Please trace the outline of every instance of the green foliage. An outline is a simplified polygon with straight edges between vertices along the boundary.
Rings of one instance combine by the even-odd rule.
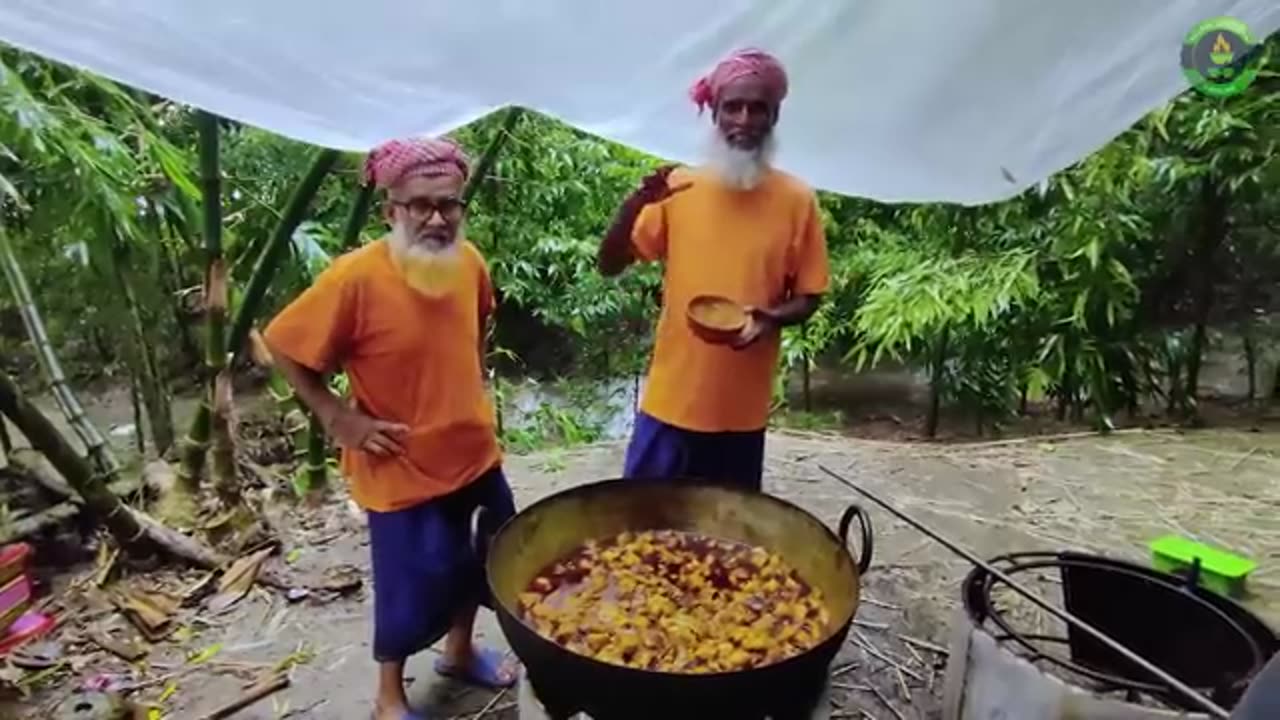
[[[595,138],[546,118],[528,113],[520,119],[496,164],[493,183],[483,192],[468,221],[468,233],[487,255],[502,304],[515,307],[541,325],[567,333],[575,350],[577,371],[612,376],[639,372],[647,345],[647,327],[656,314],[656,296],[660,275],[657,267],[639,267],[614,280],[601,277],[595,270],[596,249],[619,201],[657,162],[635,151]],[[476,153],[498,125],[498,118],[490,118],[456,135]]]
[[[831,258],[831,290],[813,319],[784,333],[784,370],[837,363],[855,371],[890,359],[928,371],[939,405],[991,426],[1003,422],[1027,401],[1052,400],[1060,413],[1110,427],[1113,415],[1157,396],[1170,410],[1195,411],[1194,369],[1213,336],[1205,326],[1232,327],[1250,339],[1254,359],[1275,352],[1277,331],[1268,321],[1280,305],[1280,162],[1280,88],[1275,73],[1265,73],[1247,94],[1223,101],[1184,93],[1090,156],[1019,197],[979,209],[940,205],[890,206],[826,194],[821,199]],[[190,314],[176,299],[201,278],[193,177],[194,136],[189,109],[122,89],[109,82],[7,49],[0,50],[0,196],[5,222],[46,312],[55,344],[94,375],[114,363],[123,334],[110,328],[122,318],[110,264],[127,257],[155,343],[172,356]],[[467,234],[487,256],[501,306],[489,359],[500,370],[523,376],[623,379],[644,372],[660,295],[660,268],[646,265],[609,280],[594,271],[596,249],[619,201],[658,161],[526,111],[519,120],[469,211]],[[233,292],[243,285],[293,186],[306,171],[314,149],[257,130],[226,123],[223,148],[227,255],[232,262]],[[268,312],[286,302],[342,251],[344,220],[357,192],[358,159],[351,157],[324,183],[269,293]],[[543,403],[504,424],[504,440],[514,450],[596,440],[605,433],[599,398],[573,396]],[[477,157],[501,128],[502,117],[489,117],[454,134]],[[820,427],[835,418],[786,412],[780,377],[776,404],[781,422]],[[516,385],[498,382],[499,406],[509,416]],[[376,206],[365,227],[366,240],[384,232]]]
[[[550,447],[575,446],[592,442],[602,439],[602,428],[580,409],[573,407],[558,407],[550,403],[541,403],[534,413],[530,414],[520,426],[507,429],[503,434],[502,440],[505,447],[512,452],[522,454]]]

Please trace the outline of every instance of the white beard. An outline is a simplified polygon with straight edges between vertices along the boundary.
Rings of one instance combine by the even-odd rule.
[[[749,191],[757,188],[771,166],[776,150],[776,138],[773,132],[768,133],[760,147],[752,150],[746,150],[731,146],[714,126],[706,141],[704,150],[705,166],[727,186],[738,191]]]
[[[418,241],[411,238],[407,229],[402,222],[396,222],[392,227],[389,242],[392,251],[400,261],[407,263],[430,263],[442,261],[451,261],[457,258],[462,230],[461,226],[457,229],[453,241],[445,245],[441,245],[431,240]]]

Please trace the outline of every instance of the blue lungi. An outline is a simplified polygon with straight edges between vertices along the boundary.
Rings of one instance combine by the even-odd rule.
[[[624,477],[661,479],[684,477],[699,478],[728,483],[758,492],[762,490],[765,430],[747,431],[701,432],[682,429],[663,422],[643,412],[637,412],[634,427],[625,458]]]
[[[491,607],[484,575],[484,559],[475,555],[470,538],[470,519],[475,508],[483,504],[488,510],[487,518],[490,532],[515,513],[512,493],[500,466],[492,468],[471,483],[450,494],[408,508],[389,512],[368,511],[374,599],[374,628],[373,655],[377,662],[400,661],[430,646],[444,636],[461,609],[478,604]]]

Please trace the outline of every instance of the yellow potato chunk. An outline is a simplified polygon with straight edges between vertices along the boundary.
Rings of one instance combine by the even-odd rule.
[[[663,530],[621,534],[613,538],[585,543],[580,549],[546,567],[518,597],[518,613],[535,631],[574,652],[605,662],[641,669],[683,673],[707,673],[746,669],[781,661],[811,649],[827,635],[830,614],[818,589],[810,586],[780,557],[766,549],[684,532]]]

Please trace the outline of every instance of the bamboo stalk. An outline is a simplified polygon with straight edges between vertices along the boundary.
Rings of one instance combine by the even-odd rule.
[[[11,438],[8,431],[8,427],[1,415],[0,418],[0,459],[8,460],[11,456],[14,449]]]
[[[307,411],[308,423],[307,458],[306,472],[308,493],[326,493],[329,488],[328,459],[328,449],[324,427],[315,414]]]
[[[229,400],[230,388],[225,327],[228,302],[228,280],[222,245],[221,186],[219,164],[219,131],[217,117],[202,111],[197,114],[200,149],[200,176],[203,199],[202,223],[206,266],[204,293],[206,313],[206,339],[205,370],[209,383],[206,406],[211,410],[209,433],[213,480],[219,494],[227,497],[234,496],[237,485],[234,470],[234,455],[229,424]]]
[[[175,444],[175,429],[172,416],[169,396],[153,345],[147,337],[146,326],[130,274],[127,268],[127,260],[117,237],[114,247],[112,262],[116,277],[130,320],[130,327],[134,349],[135,370],[134,375],[149,425],[157,457],[163,457]],[[140,443],[142,436],[142,425],[137,422],[137,431]]]
[[[9,456],[10,470],[23,474],[57,497],[62,498],[60,502],[50,507],[22,518],[4,527],[0,534],[0,545],[35,535],[49,527],[57,525],[80,514],[83,510],[84,500],[67,482],[44,456],[37,451],[29,448],[18,448]],[[108,488],[112,494],[123,499],[142,489],[142,485],[137,477],[117,479],[109,484]]]
[[[187,434],[181,442],[180,461],[177,471],[178,484],[192,492],[198,489],[205,466],[211,428],[212,410],[207,391],[198,406]]]
[[[224,366],[215,376],[212,390],[213,406],[210,442],[210,469],[215,489],[224,504],[230,507],[241,504],[238,475],[235,459],[235,441],[232,418],[233,408],[233,396],[231,370],[229,366]]]
[[[195,119],[199,136],[199,153],[200,183],[204,206],[206,244],[204,249],[206,284],[213,258],[210,254],[210,243],[220,252],[220,180],[218,174],[218,129],[216,117],[199,111]],[[212,416],[211,391],[207,389],[188,431],[182,442],[181,460],[178,470],[178,486],[191,494],[198,490],[206,465]],[[183,210],[181,227],[173,227],[189,240],[194,207],[178,192],[178,198]],[[206,317],[206,335],[213,336],[210,325],[213,321]],[[206,364],[211,353],[206,345]]]
[[[129,388],[131,408],[135,438],[135,446],[139,456],[144,458],[146,451],[145,433],[143,431],[143,403],[139,386],[138,372],[129,371]]]
[[[207,569],[225,568],[230,559],[191,537],[163,525],[144,513],[136,511],[114,494],[113,488],[122,487],[122,482],[112,474],[96,472],[89,462],[80,456],[42,412],[25,398],[11,377],[0,370],[0,416],[8,417],[28,439],[33,447],[41,452],[84,502],[84,510],[107,528],[123,547],[145,552],[154,549],[161,549],[173,556]],[[261,583],[282,589],[297,587],[298,583],[279,573],[263,569],[257,579]]]
[[[490,139],[479,160],[475,165],[462,193],[462,199],[464,203],[469,203],[484,184],[500,152],[506,143],[523,114],[523,109],[517,106],[511,106],[507,111],[499,128]]]
[[[295,231],[304,219],[309,206],[317,193],[323,181],[342,155],[336,150],[325,149],[317,152],[306,174],[294,189],[279,220],[274,229],[271,238],[256,261],[253,272],[246,287],[244,296],[235,314],[227,344],[228,349],[238,360],[246,347],[246,340],[253,323],[259,313],[260,306],[283,258]]]
[[[119,497],[113,494],[108,484],[119,480],[116,471],[95,470],[90,463],[80,456],[42,412],[23,396],[17,385],[8,374],[0,371],[0,413],[9,418],[37,450],[44,454],[85,503],[85,508],[95,519],[104,524],[123,546],[137,545],[145,532],[135,516]]]
[[[344,252],[355,248],[359,245],[361,233],[367,220],[373,201],[375,187],[371,184],[367,183],[360,186],[344,226],[341,246]]]
[[[232,325],[230,337],[220,330],[215,349],[212,327],[216,323],[221,329],[225,324],[225,301],[219,318],[207,317],[209,332],[206,359],[217,351],[221,358],[220,368],[227,365],[225,354],[228,348],[238,357],[247,346],[246,340],[262,301],[292,236],[324,178],[340,157],[338,151],[322,150],[316,156],[309,170],[291,195],[285,210],[257,261]],[[230,433],[214,427],[213,419],[215,404],[211,396],[209,402],[201,404],[197,409],[186,437],[180,479],[197,484],[204,468],[205,456],[212,435],[230,438]],[[216,121],[209,127],[203,127],[201,154],[201,177],[202,189],[206,197],[220,193],[217,170]],[[206,203],[205,224],[206,239],[212,231],[218,233],[218,255],[221,259],[220,226],[221,214],[219,209],[215,220]],[[228,460],[226,447],[218,451],[222,462]],[[217,374],[207,367],[211,379]],[[207,143],[203,138],[206,134],[211,138]]]
[[[84,447],[99,472],[115,472],[119,466],[105,438],[88,417],[71,388],[52,345],[20,264],[4,231],[0,227],[0,266],[8,282],[23,321],[55,400],[60,410]]]

